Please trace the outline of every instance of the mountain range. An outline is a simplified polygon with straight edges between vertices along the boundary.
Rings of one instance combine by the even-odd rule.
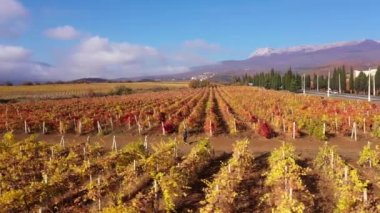
[[[205,72],[211,72],[216,74],[216,76],[222,76],[237,75],[247,73],[252,74],[269,70],[273,68],[277,71],[284,72],[290,68],[296,72],[307,73],[311,72],[316,73],[324,73],[338,66],[352,67],[356,69],[367,69],[369,66],[376,67],[380,64],[380,42],[373,40],[366,39],[366,40],[347,42],[343,42],[321,45],[308,45],[277,49],[271,48],[260,48],[251,54],[249,58],[242,60],[232,60],[222,61],[217,63],[204,66],[194,67],[189,72],[180,74],[181,78],[195,76]]]

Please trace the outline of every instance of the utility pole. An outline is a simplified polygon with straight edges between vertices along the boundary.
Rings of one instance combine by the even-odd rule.
[[[376,96],[376,88],[375,75],[371,78],[373,78],[373,96]]]
[[[317,92],[319,92],[319,75],[317,75]]]
[[[328,74],[328,82],[327,93],[327,97],[330,97],[330,71]]]
[[[341,76],[339,72],[339,94],[341,94]]]
[[[371,86],[370,88],[371,80],[371,76],[369,72],[368,77],[368,102],[371,102]]]
[[[306,95],[306,82],[305,84],[306,78],[304,73],[303,76],[303,94]]]

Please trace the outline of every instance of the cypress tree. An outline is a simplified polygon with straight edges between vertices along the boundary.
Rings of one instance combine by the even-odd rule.
[[[376,90],[377,92],[380,88],[380,66],[378,66],[377,71],[375,75],[375,80]]]
[[[351,93],[353,93],[354,89],[355,91],[354,84],[354,80],[353,69],[351,66],[350,70],[349,85],[350,94]]]

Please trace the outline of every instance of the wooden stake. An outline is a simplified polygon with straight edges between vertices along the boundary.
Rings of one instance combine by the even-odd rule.
[[[344,181],[347,182],[348,180],[348,166],[345,166],[344,169]]]
[[[115,135],[113,136],[112,149],[111,147],[112,151],[116,151],[117,153],[117,145]]]
[[[210,136],[213,136],[212,123],[211,119],[209,122],[209,128],[210,128],[209,132]]]
[[[295,139],[295,133],[296,129],[295,131],[296,127],[296,123],[294,121],[293,123],[293,131],[292,138]]]
[[[366,133],[366,118],[364,118],[363,129],[365,135]]]
[[[102,128],[99,121],[97,121],[98,134],[102,134]]]
[[[144,144],[145,150],[148,150],[148,143],[147,136],[148,138],[147,134],[144,139]]]
[[[164,126],[164,122],[161,122],[162,130],[162,134],[165,135],[166,135],[165,127]]]
[[[28,121],[24,120],[24,126],[25,134],[28,134],[28,127],[27,122]]]
[[[45,125],[45,121],[43,121],[42,128],[42,134],[46,134],[47,132]]]
[[[81,135],[82,133],[82,124],[80,119],[78,122],[78,134]]]
[[[109,117],[109,121],[111,126],[111,131],[115,130],[114,129],[113,121],[112,116],[110,119]]]
[[[65,147],[65,144],[64,135],[61,136],[60,145],[63,147]]]

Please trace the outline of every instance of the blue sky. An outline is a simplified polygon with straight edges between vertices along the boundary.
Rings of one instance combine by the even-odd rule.
[[[8,14],[5,18],[0,15],[0,27],[6,32],[0,33],[0,45],[20,47],[28,51],[27,61],[45,62],[55,67],[69,69],[74,76],[88,75],[101,76],[109,73],[112,77],[120,75],[156,74],[155,66],[165,66],[162,72],[185,71],[185,67],[203,64],[226,59],[246,59],[256,48],[267,47],[277,48],[307,44],[319,44],[363,39],[367,38],[380,40],[380,32],[377,28],[380,24],[380,2],[375,0],[363,0],[359,1],[347,0],[316,0],[312,1],[294,0],[207,1],[195,0],[190,1],[106,0],[20,0],[0,0],[0,14],[2,4],[16,2],[25,11],[15,16]],[[118,56],[119,60],[104,61],[96,67],[86,67],[82,60],[72,59],[76,53],[88,62],[90,58],[83,55],[82,45],[93,38],[99,38],[96,44],[102,43],[102,47],[94,51],[100,51],[110,57]],[[52,35],[46,31],[69,25],[75,31],[76,35],[63,38],[56,34]],[[131,58],[120,59],[121,55],[132,50],[139,53]],[[22,26],[10,33],[6,29],[16,24]],[[130,65],[128,60],[143,62],[144,66]],[[132,68],[145,70],[141,73],[134,73],[127,71]],[[82,70],[100,69],[93,73],[89,71],[79,74]],[[155,50],[147,53],[144,47],[149,47]],[[74,62],[77,66],[73,69],[67,65]],[[146,62],[145,54],[154,59]],[[42,73],[47,77],[52,70]],[[134,47],[121,47],[126,43]],[[118,73],[116,69],[124,70]]]

